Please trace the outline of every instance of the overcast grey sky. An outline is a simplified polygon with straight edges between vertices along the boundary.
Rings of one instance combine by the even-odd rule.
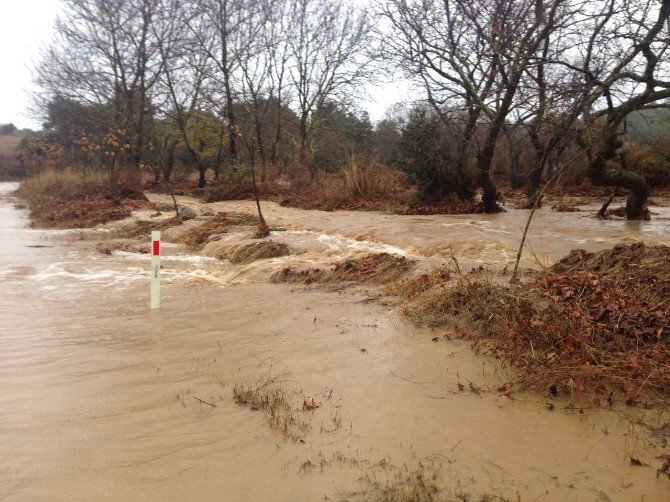
[[[31,65],[37,61],[40,49],[50,39],[53,23],[58,12],[61,7],[60,0],[2,0],[2,13],[0,20],[0,123],[12,122],[18,127],[39,127],[39,123],[27,116],[30,101],[28,93],[31,86]]]
[[[61,0],[0,0],[2,4],[2,13],[0,19],[0,124],[12,122],[18,127],[40,128],[40,122],[29,115],[31,81],[32,77],[31,68],[39,59],[40,49],[47,44],[52,34],[54,20],[62,7]],[[373,121],[382,118],[387,107],[402,99],[407,92],[407,84],[400,85],[404,90],[400,90],[393,84],[387,84],[369,89],[371,100],[367,103],[362,103],[362,107],[368,110]]]

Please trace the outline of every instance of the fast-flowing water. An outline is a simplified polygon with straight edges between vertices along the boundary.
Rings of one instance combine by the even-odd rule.
[[[654,458],[663,451],[645,430],[613,411],[565,412],[560,403],[550,412],[541,396],[519,394],[512,400],[494,391],[508,376],[495,361],[475,355],[466,343],[430,340],[442,334],[415,328],[394,311],[349,288],[337,291],[268,284],[269,273],[284,265],[324,262],[368,248],[431,258],[453,254],[466,262],[503,265],[513,256],[524,214],[512,212],[488,217],[405,217],[371,213],[303,211],[265,204],[269,224],[287,229],[272,236],[303,250],[302,254],[239,267],[202,257],[189,256],[177,246],[167,246],[163,272],[163,309],[148,311],[148,257],[130,253],[99,254],[92,251],[90,232],[83,241],[77,232],[28,230],[26,214],[5,197],[0,203],[0,499],[117,500],[300,500],[349,499],[369,486],[368,478],[383,480],[394,477],[404,465],[438,470],[442,497],[448,500],[460,493],[497,495],[524,500],[668,500],[670,480],[656,477]],[[654,208],[662,214],[650,223],[597,222],[579,214],[541,213],[530,241],[538,259],[555,259],[573,247],[602,248],[623,240],[668,241],[667,208]],[[282,376],[281,387],[299,404],[307,395],[322,403],[318,410],[295,413],[301,424],[290,437],[269,426],[262,412],[236,405],[230,397],[235,383],[260,381],[267,373]],[[212,204],[212,209],[252,210],[248,202]],[[483,393],[458,392],[458,382],[475,382]],[[649,410],[643,418],[658,425],[664,418]],[[630,466],[630,456],[649,462],[653,467]],[[0,190],[6,195],[13,187],[5,183]]]

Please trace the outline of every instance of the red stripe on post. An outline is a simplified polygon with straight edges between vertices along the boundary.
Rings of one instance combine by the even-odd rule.
[[[153,248],[152,252],[153,256],[159,256],[160,254],[160,241],[152,241]]]

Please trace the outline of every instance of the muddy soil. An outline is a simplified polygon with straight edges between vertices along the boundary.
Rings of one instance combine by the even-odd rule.
[[[483,264],[500,270],[511,261],[525,211],[489,216],[392,216],[374,213],[300,211],[266,203],[266,219],[274,229],[272,240],[288,243],[294,253],[241,266],[191,253],[177,243],[164,245],[162,310],[148,311],[149,256],[121,250],[102,256],[94,247],[109,239],[115,224],[88,231],[46,231],[26,229],[26,215],[5,198],[0,203],[0,231],[2,235],[0,317],[0,498],[64,500],[116,499],[149,500],[356,500],[373,498],[368,479],[390,479],[405,466],[437,470],[440,500],[495,495],[514,500],[668,500],[670,479],[656,476],[662,440],[631,420],[631,415],[658,426],[666,422],[666,414],[657,410],[568,410],[567,402],[553,401],[549,411],[546,396],[514,393],[511,400],[495,391],[510,375],[497,361],[475,354],[465,342],[443,340],[442,334],[410,326],[396,310],[369,300],[369,291],[353,288],[298,287],[268,283],[271,274],[288,265],[326,263],[367,250],[409,255],[428,268],[453,254],[468,265]],[[529,257],[526,267],[555,260],[577,246],[595,251],[629,239],[653,243],[668,242],[670,210],[664,206],[653,222],[602,222],[584,218],[586,214],[542,212],[530,241],[539,260]],[[263,412],[236,405],[231,396],[234,384],[255,382],[267,375],[285,374],[280,383],[295,403],[298,426],[291,437],[269,426]],[[248,230],[228,233],[204,248],[207,255],[248,238]],[[252,212],[251,202],[212,203],[209,209]],[[481,392],[458,392],[457,382],[474,383]],[[300,409],[307,396],[322,404],[311,412]],[[630,457],[650,466],[631,466]],[[183,199],[200,211],[205,206]],[[0,190],[5,194],[13,187],[5,183]]]

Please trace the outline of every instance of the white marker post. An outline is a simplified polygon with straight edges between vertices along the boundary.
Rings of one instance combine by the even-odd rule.
[[[152,231],[151,237],[152,241],[151,277],[151,296],[150,309],[152,310],[160,308],[160,243],[161,231]]]

